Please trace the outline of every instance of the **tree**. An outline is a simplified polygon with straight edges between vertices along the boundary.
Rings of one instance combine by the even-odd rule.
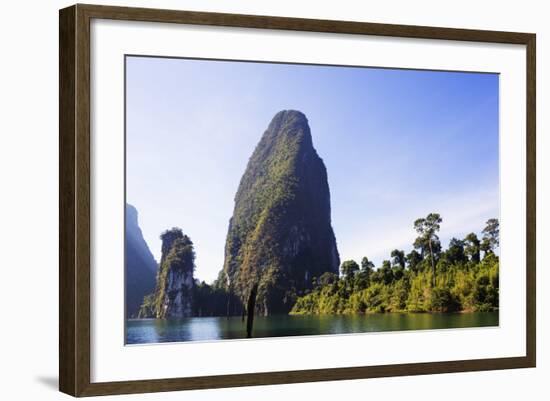
[[[395,249],[391,252],[392,262],[393,264],[399,266],[403,269],[405,268],[405,255],[404,251],[396,249]]]
[[[353,277],[356,272],[360,270],[359,265],[353,260],[346,260],[348,261],[344,261],[341,267],[342,274],[347,278],[349,278]]]
[[[357,264],[352,261],[343,262],[342,271],[347,276],[340,278],[336,274],[326,273],[322,277],[336,279],[316,280],[323,282],[322,286],[318,286],[311,292],[299,296],[291,313],[296,314],[338,314],[380,312],[415,312],[496,311],[499,307],[499,257],[491,251],[478,261],[480,253],[480,241],[474,233],[467,235],[465,239],[452,238],[443,252],[437,235],[441,218],[431,215],[416,225],[422,229],[414,245],[425,252],[424,258],[420,252],[414,249],[404,258],[402,250],[391,251],[391,260],[384,260],[375,270],[371,261],[365,257],[361,260],[361,270],[357,271]],[[435,263],[435,275],[429,266],[432,259]],[[494,229],[492,238],[495,245],[498,237]],[[429,239],[430,230],[432,243],[431,254]],[[406,270],[402,268],[405,259]],[[367,282],[367,271],[370,276]]]
[[[319,286],[322,287],[334,284],[338,282],[338,278],[337,274],[330,272],[325,272],[319,277],[317,281]]]
[[[395,265],[392,269],[393,280],[397,281],[401,280],[405,275],[405,269],[399,265]]]
[[[460,240],[456,238],[452,238],[449,243],[448,249],[445,253],[447,258],[447,261],[452,264],[456,264],[462,262],[466,260],[464,245],[464,241]]]
[[[393,272],[390,261],[385,259],[382,263],[382,265],[379,269],[379,271],[380,277],[384,284],[386,285],[390,284],[393,280],[394,279]]]
[[[373,262],[371,261],[366,257],[366,256],[362,258],[361,263],[361,271],[371,273],[375,267]]]
[[[497,218],[492,218],[486,221],[486,226],[483,230],[483,236],[481,244],[481,250],[483,250],[485,254],[493,253],[495,249],[499,247],[499,222]]]
[[[370,261],[367,257],[363,257],[361,261],[361,269],[359,273],[355,275],[355,283],[354,287],[359,290],[367,288],[370,284],[373,271],[374,267],[374,263]]]
[[[464,248],[465,253],[469,258],[469,260],[475,263],[479,263],[480,259],[480,241],[475,233],[470,233],[465,237],[464,241],[465,245],[465,250]]]
[[[407,253],[406,259],[408,266],[409,269],[414,272],[418,272],[418,267],[419,265],[422,261],[422,257],[420,253],[413,249],[408,255]]]
[[[431,295],[430,304],[430,310],[437,312],[452,312],[460,309],[460,305],[459,303],[452,294],[449,288],[434,288]]]
[[[431,213],[425,218],[419,218],[414,223],[414,228],[419,235],[415,241],[414,248],[420,248],[424,251],[426,247],[430,254],[430,259],[432,270],[432,287],[435,287],[436,283],[436,278],[434,254],[434,249],[441,249],[439,238],[436,233],[440,230],[440,224],[442,219],[438,213]]]

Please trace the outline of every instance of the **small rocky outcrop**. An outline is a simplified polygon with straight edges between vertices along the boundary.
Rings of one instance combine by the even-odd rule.
[[[157,277],[155,292],[151,296],[145,297],[138,317],[174,318],[189,317],[193,314],[194,277],[193,276],[195,255],[192,240],[177,227],[164,232],[161,236],[162,244],[162,255]]]

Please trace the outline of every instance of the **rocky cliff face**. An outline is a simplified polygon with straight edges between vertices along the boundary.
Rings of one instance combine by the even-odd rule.
[[[289,312],[296,298],[306,289],[311,287],[312,278],[327,272],[338,273],[339,257],[330,217],[330,196],[325,165],[313,146],[309,125],[305,115],[300,112],[290,110],[277,113],[262,137],[250,159],[237,191],[233,215],[230,221],[225,250],[225,261],[221,277],[227,289],[241,298],[242,304],[246,305],[251,292],[256,293],[255,312],[264,315]]]
[[[127,318],[136,317],[143,299],[145,295],[150,294],[155,289],[155,279],[157,268],[157,264],[144,239],[140,228],[138,224],[138,213],[134,206],[126,204],[126,213],[125,263],[126,273],[125,281],[126,291],[126,314]]]
[[[162,243],[162,254],[157,279],[156,287],[154,296],[145,303],[151,302],[150,308],[153,316],[157,318],[173,318],[188,317],[192,315],[193,311],[193,298],[194,280],[193,276],[195,255],[191,239],[178,228],[174,228],[165,232],[161,235]]]

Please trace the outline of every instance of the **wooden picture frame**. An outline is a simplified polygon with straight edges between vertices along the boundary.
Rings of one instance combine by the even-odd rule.
[[[60,34],[59,39],[60,56],[59,85],[60,162],[59,169],[59,251],[60,255],[59,274],[59,391],[75,396],[87,396],[259,385],[353,379],[533,367],[536,363],[536,167],[535,132],[536,110],[535,102],[536,34],[381,24],[354,22],[165,10],[87,5],[79,4],[60,10],[59,21]],[[367,35],[526,45],[527,94],[526,143],[527,147],[526,236],[526,356],[513,357],[389,365],[254,373],[95,383],[90,380],[91,346],[90,323],[90,213],[91,209],[90,181],[90,22],[94,18],[102,19],[264,29]]]

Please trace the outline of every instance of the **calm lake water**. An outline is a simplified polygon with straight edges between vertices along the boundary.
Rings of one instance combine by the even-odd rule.
[[[254,320],[253,337],[257,338],[266,337],[336,334],[370,332],[478,327],[499,326],[499,312],[478,312],[474,313],[429,314],[404,314],[396,313],[356,315],[293,316],[285,315],[264,317],[256,316]],[[149,319],[133,320],[127,320],[126,325],[127,344],[135,344],[192,341],[206,341],[226,339],[237,339],[246,338],[246,324],[242,322],[240,317],[202,317],[171,320]]]

